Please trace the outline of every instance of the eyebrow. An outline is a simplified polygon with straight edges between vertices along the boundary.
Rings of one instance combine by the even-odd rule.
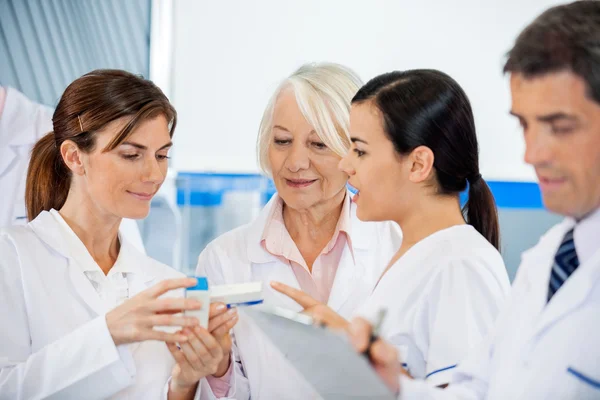
[[[289,133],[291,133],[288,129],[282,126],[278,125],[274,125],[273,128],[274,129],[279,129]],[[314,135],[318,135],[316,131],[317,130],[312,129],[309,133],[309,135],[316,134]]]
[[[561,120],[576,121],[579,119],[575,116],[562,112],[557,112],[546,115],[535,117],[538,121],[546,123],[552,123]],[[509,113],[514,116],[523,120],[522,116],[516,113],[511,110]]]
[[[278,129],[288,132],[290,131],[286,128],[282,126],[278,125],[274,125],[273,128],[274,129]]]
[[[123,142],[122,145],[127,145],[143,150],[147,150],[147,146],[145,146],[141,144],[133,142]],[[163,150],[167,148],[170,148],[173,144],[174,143],[170,142],[161,147],[158,151]]]
[[[353,143],[360,142],[366,144],[367,144],[369,143],[364,140],[356,137],[351,137],[351,142]]]

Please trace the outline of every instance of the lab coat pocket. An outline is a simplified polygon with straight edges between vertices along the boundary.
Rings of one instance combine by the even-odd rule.
[[[566,371],[569,381],[569,387],[573,388],[572,392],[568,394],[578,399],[596,399],[600,397],[600,371],[597,370],[591,371],[581,369],[574,366],[569,366]]]
[[[397,348],[399,355],[400,360],[402,364],[402,366],[410,375],[410,368],[408,363],[409,359],[409,347],[406,345],[396,345],[395,347]]]

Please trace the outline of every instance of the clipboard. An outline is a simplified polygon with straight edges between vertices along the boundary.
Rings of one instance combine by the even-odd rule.
[[[277,307],[258,306],[239,310],[240,314],[246,316],[259,327],[262,331],[291,364],[321,396],[324,400],[361,399],[386,400],[393,400],[397,399],[375,372],[365,357],[357,353],[348,341],[340,334],[325,328],[313,324],[312,317]]]

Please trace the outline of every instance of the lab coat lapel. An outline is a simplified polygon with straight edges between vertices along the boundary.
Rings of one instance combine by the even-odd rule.
[[[129,298],[134,296],[154,285],[158,280],[159,274],[155,269],[150,259],[144,254],[131,242],[120,233],[119,238],[121,245],[118,261],[120,265],[126,265],[128,273]]]
[[[536,326],[535,330],[536,334],[540,334],[552,325],[584,302],[593,288],[595,282],[600,279],[600,250],[597,250],[589,261],[578,268],[556,293],[540,315],[540,319]],[[539,282],[543,283],[543,293],[545,301],[548,288],[548,279]]]
[[[253,280],[263,280],[263,289],[264,303],[275,305],[299,312],[302,311],[302,307],[290,298],[276,291],[270,286],[270,282],[275,281],[280,282],[299,290],[301,289],[292,268],[287,264],[278,260],[273,262],[258,264],[252,264],[252,271]],[[263,278],[268,276],[268,280]]]
[[[10,166],[15,162],[17,157],[17,153],[12,146],[8,146],[0,148],[0,179],[5,179],[4,175],[10,170]]]
[[[347,243],[340,259],[340,260],[328,302],[328,306],[338,313],[344,304],[361,280],[361,275],[359,269],[361,269],[362,265],[359,259],[363,252],[361,251],[355,251],[356,261],[353,257],[350,247]]]
[[[77,263],[77,260],[69,257],[68,262],[69,263],[68,268],[69,279],[72,285],[74,290],[77,294],[96,316],[105,314],[108,310],[97,292],[90,281],[85,275]]]
[[[63,228],[51,213],[44,211],[34,220],[29,224],[40,239],[66,259],[68,264],[67,273],[68,280],[72,286],[73,291],[77,294],[90,309],[94,314],[99,315],[105,314],[107,310],[100,297],[90,281],[83,272],[89,270],[99,269],[81,242],[77,243],[70,237],[64,234],[64,226]]]
[[[231,277],[236,280],[245,281],[263,281],[263,295],[265,304],[273,304],[294,310],[301,311],[301,307],[288,297],[276,291],[270,287],[270,281],[277,281],[300,290],[299,284],[292,269],[289,265],[270,253],[264,249],[260,242],[262,236],[268,219],[272,209],[277,203],[279,199],[277,194],[275,194],[261,212],[258,217],[250,226],[246,246],[250,268],[244,272],[243,276]]]
[[[366,223],[359,220],[356,216],[356,205],[351,203],[351,225],[350,240],[347,240],[338,267],[328,302],[328,306],[337,312],[339,312],[348,300],[358,294],[357,291],[361,286],[363,290],[371,291],[372,287],[371,278],[373,274],[367,274],[367,268],[377,266],[369,266],[369,250],[371,246],[372,240],[376,235],[374,224]]]

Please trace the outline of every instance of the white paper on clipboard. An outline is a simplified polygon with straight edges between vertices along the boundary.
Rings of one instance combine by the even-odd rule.
[[[290,318],[278,312],[282,309],[268,309],[267,307],[239,309],[240,314],[249,317],[282,353],[291,364],[314,388],[325,400],[359,399],[392,400],[396,398],[375,372],[365,357],[357,353],[347,341],[334,332],[310,324],[310,318],[304,315],[298,315],[299,319],[294,317]]]

